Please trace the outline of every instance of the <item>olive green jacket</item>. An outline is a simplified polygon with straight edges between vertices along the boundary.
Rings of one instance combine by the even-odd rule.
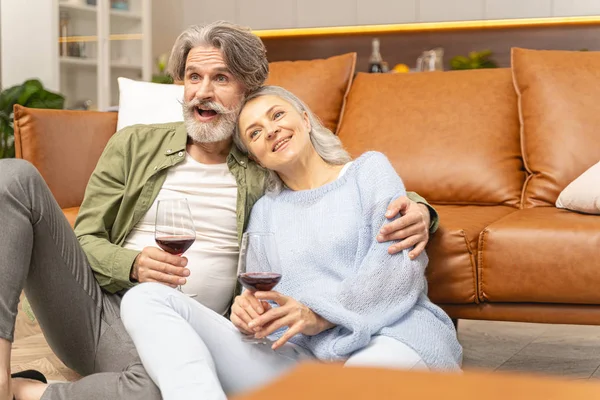
[[[130,280],[131,268],[139,252],[122,247],[128,235],[153,204],[165,180],[168,169],[183,161],[186,153],[187,135],[185,123],[174,123],[130,126],[116,133],[109,141],[89,181],[75,225],[75,232],[100,285],[104,290],[113,293],[132,287],[135,283]],[[250,160],[233,145],[226,164],[238,183],[237,204],[237,230],[240,240],[248,221],[251,208],[264,192],[265,170]],[[431,232],[437,230],[438,220],[437,213],[431,207],[432,217]],[[415,201],[429,205],[423,198],[414,193],[409,193],[408,197]]]

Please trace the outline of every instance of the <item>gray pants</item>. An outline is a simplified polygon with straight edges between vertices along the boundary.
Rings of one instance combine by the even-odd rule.
[[[23,288],[51,348],[66,365],[85,377],[78,382],[51,384],[44,394],[43,399],[161,399],[160,393],[144,369],[135,348],[120,319],[120,296],[102,291],[70,226],[41,176],[31,164],[22,160],[0,160],[0,338],[13,341],[18,301]]]

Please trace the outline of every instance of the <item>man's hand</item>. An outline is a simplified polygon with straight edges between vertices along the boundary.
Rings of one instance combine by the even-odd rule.
[[[234,326],[244,334],[253,335],[254,332],[248,325],[252,320],[257,318],[271,308],[269,304],[258,300],[251,291],[245,290],[242,294],[236,297],[232,306],[230,319]]]
[[[182,285],[186,283],[185,277],[189,276],[190,272],[186,267],[187,263],[187,258],[173,255],[155,247],[145,247],[142,251],[136,258],[130,274],[131,279],[141,282],[157,282],[165,284],[174,288],[178,285]]]
[[[416,258],[425,248],[429,239],[430,213],[426,205],[417,203],[404,196],[392,201],[388,207],[385,215],[388,219],[396,217],[400,213],[401,217],[384,225],[377,236],[378,242],[395,241],[400,241],[391,245],[388,249],[388,254],[394,254],[413,246],[415,247],[410,251],[409,256],[412,259]]]
[[[254,332],[256,338],[264,338],[284,326],[290,327],[283,336],[272,345],[272,349],[276,349],[280,347],[296,334],[301,333],[309,336],[313,336],[333,327],[334,325],[317,314],[313,312],[310,308],[290,297],[281,294],[275,291],[257,292],[254,294],[257,299],[262,301],[271,300],[277,303],[280,307],[272,308],[248,323],[248,328]]]

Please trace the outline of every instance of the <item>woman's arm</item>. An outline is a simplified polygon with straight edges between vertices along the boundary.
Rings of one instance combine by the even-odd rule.
[[[397,319],[410,310],[426,287],[426,280],[424,274],[428,259],[425,253],[413,260],[408,256],[409,250],[393,255],[388,254],[386,243],[380,243],[375,240],[376,233],[385,222],[384,214],[390,201],[405,194],[404,185],[385,156],[379,153],[370,153],[358,172],[357,180],[363,217],[363,227],[360,233],[361,239],[370,242],[368,251],[363,255],[356,273],[343,281],[336,296],[337,303],[343,306],[345,310],[362,315],[378,329]],[[327,315],[322,315],[328,319]]]

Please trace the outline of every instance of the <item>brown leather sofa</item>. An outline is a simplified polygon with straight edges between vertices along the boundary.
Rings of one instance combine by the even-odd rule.
[[[600,218],[555,208],[554,203],[562,189],[600,159],[600,116],[597,105],[600,94],[600,53],[549,52],[514,49],[512,68],[454,72],[406,74],[358,74],[351,80],[356,56],[347,55],[329,59],[338,72],[325,74],[312,66],[310,85],[298,85],[305,63],[272,63],[272,83],[287,87],[299,94],[338,134],[349,151],[355,156],[367,150],[379,150],[388,156],[409,189],[426,197],[440,213],[441,227],[433,236],[427,249],[431,261],[427,271],[430,297],[454,318],[581,324],[600,324]],[[68,218],[73,221],[82,199],[86,183],[105,144],[115,130],[117,115],[111,113],[34,110],[16,106],[15,111],[15,134],[18,157],[31,161],[41,172]],[[332,76],[338,78],[335,88],[331,88]],[[328,96],[315,94],[315,86]]]

